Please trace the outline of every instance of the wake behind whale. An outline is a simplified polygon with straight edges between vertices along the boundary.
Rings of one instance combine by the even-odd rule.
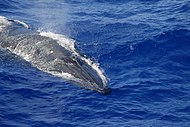
[[[37,32],[30,30],[26,24],[16,20],[9,20],[4,17],[0,16],[0,48],[8,49],[13,53],[20,56],[24,59],[30,63],[35,67],[43,71],[63,78],[73,83],[83,87],[103,93],[108,93],[109,91],[107,84],[107,79],[102,71],[97,64],[79,54],[74,47],[74,40],[66,38],[65,36],[57,34],[44,32]]]

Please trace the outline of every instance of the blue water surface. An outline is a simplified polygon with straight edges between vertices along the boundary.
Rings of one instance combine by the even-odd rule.
[[[99,93],[81,88],[67,82],[60,78],[50,75],[35,68],[18,56],[15,55],[6,50],[0,49],[0,126],[3,127],[190,127],[190,0],[104,0],[0,0],[0,15],[10,19],[19,20],[29,24],[32,29],[39,30],[48,31],[65,35],[70,38],[76,40],[76,47],[79,51],[100,64],[109,79],[109,86],[112,90],[112,93],[108,95],[103,95]]]

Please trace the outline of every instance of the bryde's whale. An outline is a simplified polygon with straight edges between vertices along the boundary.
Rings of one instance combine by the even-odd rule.
[[[0,48],[3,48],[9,50],[13,53],[21,57],[30,63],[35,67],[41,70],[51,74],[59,76],[73,83],[83,87],[103,93],[109,93],[110,91],[107,85],[107,79],[104,75],[102,70],[95,64],[90,60],[83,56],[78,53],[74,47],[73,41],[66,38],[62,35],[55,34],[51,33],[40,32],[36,32],[30,29],[25,23],[15,20],[10,20],[4,17],[0,16]]]

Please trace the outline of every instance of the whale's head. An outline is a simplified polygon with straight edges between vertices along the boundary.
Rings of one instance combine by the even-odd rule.
[[[68,79],[73,82],[77,85],[84,87],[88,89],[94,90],[98,92],[106,94],[110,93],[110,90],[107,85],[107,79],[104,75],[101,69],[100,69],[96,66],[90,63],[89,63],[88,59],[79,55],[73,55],[73,54],[71,55],[63,58],[56,61],[54,65],[54,69],[57,69],[55,70],[60,72],[59,73],[63,72],[70,75],[75,78],[70,79],[72,78]]]

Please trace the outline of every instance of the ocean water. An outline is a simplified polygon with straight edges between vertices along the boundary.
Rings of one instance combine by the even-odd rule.
[[[99,64],[106,74],[109,79],[109,86],[112,90],[111,94],[105,95],[78,87],[58,77],[51,75],[39,70],[21,58],[6,50],[0,48],[0,127],[119,127],[190,127],[190,0],[179,1],[175,0],[154,0],[150,1],[142,0],[44,0],[0,0],[0,15],[9,19],[22,21],[28,25],[33,30],[40,30],[64,35],[76,41],[75,44],[77,50]]]

